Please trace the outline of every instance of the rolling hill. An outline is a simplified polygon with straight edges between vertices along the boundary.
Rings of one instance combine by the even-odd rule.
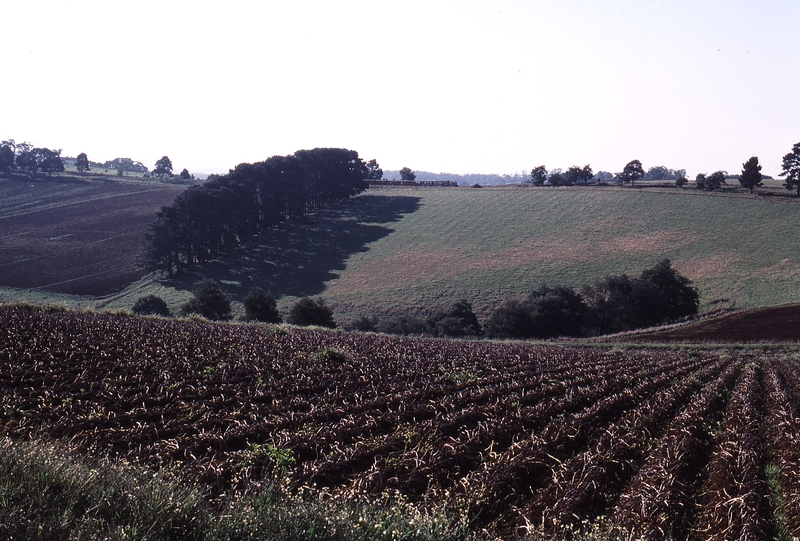
[[[193,283],[203,276],[218,280],[235,301],[240,301],[254,285],[274,293],[283,309],[299,296],[322,296],[333,309],[341,323],[361,315],[415,311],[425,313],[465,297],[483,318],[503,299],[523,296],[541,284],[581,287],[610,274],[636,274],[665,257],[700,289],[703,311],[722,307],[751,308],[799,302],[800,248],[786,231],[800,219],[800,202],[791,197],[763,197],[740,194],[705,194],[694,190],[600,187],[562,188],[373,188],[360,196],[314,215],[286,224],[185,277],[156,281],[135,267],[142,235],[155,210],[172,199],[181,187],[108,183],[98,186],[60,184],[56,189],[40,187],[30,193],[10,193],[7,181],[2,181],[3,196],[0,218],[4,233],[0,247],[6,261],[0,282],[6,288],[2,298],[66,294],[74,297],[56,297],[73,305],[129,309],[137,297],[151,292],[164,297],[174,311],[189,296]],[[49,274],[55,269],[62,275],[72,266],[77,268],[63,280]]]

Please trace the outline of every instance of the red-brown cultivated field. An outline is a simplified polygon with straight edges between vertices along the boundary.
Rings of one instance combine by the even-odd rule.
[[[0,179],[0,252],[3,256],[0,266],[0,286],[26,289],[40,288],[53,292],[81,295],[104,296],[141,278],[144,273],[139,262],[143,237],[148,224],[155,220],[155,212],[162,206],[170,203],[185,187],[166,184],[104,180],[83,181],[78,179],[64,178],[53,180],[41,179],[35,182]]]
[[[542,345],[416,339],[259,325],[227,324],[0,307],[0,429],[13,437],[36,436],[68,440],[89,451],[124,457],[156,467],[172,464],[216,494],[244,493],[270,471],[281,471],[287,486],[351,494],[399,491],[417,505],[455,508],[468,515],[476,529],[493,526],[505,538],[531,529],[559,537],[570,528],[619,529],[652,539],[761,539],[800,534],[800,353],[796,347],[638,347]]]
[[[674,342],[716,342],[737,343],[760,342],[800,342],[800,305],[784,305],[786,306],[769,307],[738,311],[705,318],[698,321],[672,327],[641,331],[619,336],[601,337],[598,341]]]

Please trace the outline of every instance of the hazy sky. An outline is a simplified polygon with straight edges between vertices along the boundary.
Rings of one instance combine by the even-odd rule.
[[[690,176],[720,169],[738,173],[747,157],[758,155],[767,174],[779,174],[781,158],[800,137],[800,3],[796,0],[519,0],[497,1],[440,0],[188,1],[64,1],[10,1],[1,8],[0,136],[63,150],[63,156],[86,152],[94,162],[128,156],[150,167],[166,153],[178,171],[213,172],[305,148],[342,147],[357,150],[363,159],[376,158],[383,168],[462,173],[512,173],[544,164],[548,169],[590,164],[594,170],[620,171],[630,159],[640,159],[646,169],[656,165],[686,169]]]

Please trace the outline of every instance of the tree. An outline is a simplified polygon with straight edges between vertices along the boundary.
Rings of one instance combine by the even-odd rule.
[[[6,174],[10,169],[14,167],[15,159],[14,152],[11,146],[4,144],[0,147],[0,169]]]
[[[104,163],[103,166],[109,169],[117,170],[117,176],[124,176],[125,172],[136,172],[145,174],[149,171],[141,162],[135,161],[129,158],[115,158],[114,160],[110,160]]]
[[[562,286],[551,288],[544,286],[532,293],[526,303],[530,312],[532,328],[531,337],[544,339],[562,336],[582,336],[586,323],[587,307],[580,295],[570,288]]]
[[[685,175],[685,170],[680,170],[682,171],[677,177],[675,180],[675,185],[679,188],[681,188],[686,185],[688,181]]]
[[[779,176],[786,176],[785,188],[790,191],[796,187],[797,189],[797,196],[800,197],[800,142],[793,144],[792,151],[783,157],[782,170]]]
[[[533,322],[529,306],[525,303],[515,300],[508,300],[499,305],[490,315],[486,322],[484,329],[487,336],[491,338],[513,338],[524,339],[533,337]]]
[[[43,149],[34,149],[39,151],[37,155],[38,167],[42,169],[42,171],[50,176],[54,173],[59,173],[64,171],[65,169],[60,157],[60,150],[55,151],[45,148]]]
[[[76,168],[79,173],[83,173],[89,171],[90,167],[88,159],[87,154],[82,152],[76,158]]]
[[[462,299],[453,304],[449,310],[440,313],[431,318],[429,324],[433,333],[438,336],[458,337],[469,336],[476,336],[481,334],[481,327],[477,318],[473,311],[471,304],[466,300]]]
[[[551,186],[563,186],[567,184],[567,180],[564,174],[561,169],[553,169],[550,173],[548,179],[548,184]]]
[[[370,159],[366,164],[366,174],[365,179],[371,179],[378,180],[383,178],[383,171],[375,159]]]
[[[645,174],[642,164],[639,160],[633,160],[627,164],[626,164],[622,172],[617,174],[617,180],[620,185],[627,183],[633,185],[635,181],[641,179]]]
[[[277,309],[276,301],[272,295],[266,293],[260,288],[254,288],[249,293],[247,297],[242,301],[245,309],[245,319],[251,321],[258,321],[268,323],[280,323],[282,319]]]
[[[662,259],[653,268],[643,270],[641,275],[633,281],[633,304],[635,308],[633,317],[637,327],[649,327],[675,321],[684,317],[697,314],[699,307],[699,293],[688,278],[681,275],[671,267],[670,259]]]
[[[184,168],[179,175],[181,179],[186,180],[187,180],[191,179],[191,175],[188,171],[188,169]]]
[[[303,326],[313,325],[331,328],[336,328],[336,324],[333,318],[333,314],[322,299],[313,299],[305,297],[300,299],[293,305],[287,318],[287,322],[291,324]]]
[[[544,165],[541,165],[534,168],[531,172],[531,183],[535,186],[543,186],[547,179],[547,171]]]
[[[743,165],[743,169],[739,179],[741,186],[750,190],[750,194],[754,192],[754,187],[759,187],[763,185],[761,171],[762,167],[759,163],[758,157],[750,157]]]
[[[584,184],[588,183],[592,179],[594,175],[590,166],[587,165],[582,168],[577,166],[570,167],[564,174],[567,185]]]
[[[584,286],[581,293],[582,297],[588,308],[588,318],[587,322],[592,334],[607,334],[631,329],[637,326],[634,320],[634,312],[633,282],[626,274],[609,276],[591,286]]]
[[[193,291],[194,297],[190,300],[182,305],[181,310],[184,315],[195,313],[212,320],[229,320],[231,317],[231,306],[229,297],[225,294],[213,280],[207,279],[196,283]]]
[[[163,179],[165,177],[171,177],[172,175],[173,166],[171,161],[168,156],[164,156],[158,160],[155,165],[155,169],[153,170],[153,174],[158,177]]]
[[[167,317],[171,317],[171,314],[165,300],[153,294],[138,298],[133,307],[132,312],[139,315],[158,315]]]
[[[726,184],[725,178],[726,174],[724,171],[717,171],[708,176],[700,172],[696,177],[695,182],[697,189],[708,191],[713,191],[720,188],[722,184]]]
[[[409,168],[408,167],[404,167],[399,171],[401,179],[401,180],[406,181],[414,181],[416,177],[415,173]]]

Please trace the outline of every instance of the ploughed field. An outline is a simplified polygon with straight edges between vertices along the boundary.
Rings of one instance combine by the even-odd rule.
[[[491,527],[506,537],[532,528],[557,536],[570,528],[621,528],[637,535],[697,539],[768,539],[780,534],[800,535],[800,352],[795,346],[742,348],[571,346],[416,339],[260,325],[224,324],[0,306],[0,426],[4,434],[20,439],[31,435],[70,441],[87,451],[128,458],[153,467],[176,466],[185,478],[208,488],[211,497],[245,493],[273,474],[290,487],[349,494],[398,491],[417,505],[447,508],[467,515],[476,529]]]
[[[103,296],[125,287],[145,274],[140,263],[143,236],[149,223],[156,219],[156,210],[172,201],[186,187],[159,183],[123,182],[109,180],[83,181],[76,179],[41,179],[31,182],[0,179],[0,272],[0,286],[24,289],[39,288],[53,292],[81,295]]]

